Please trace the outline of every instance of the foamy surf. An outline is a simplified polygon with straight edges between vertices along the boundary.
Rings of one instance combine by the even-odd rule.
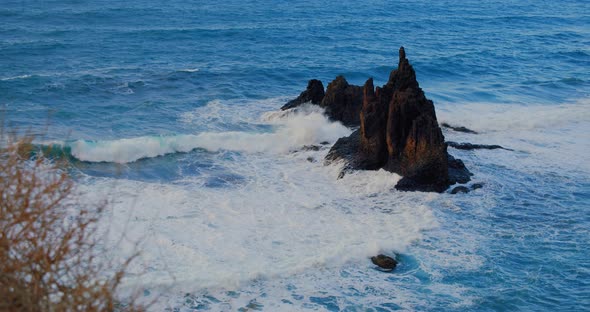
[[[552,168],[557,171],[568,170],[579,170],[590,173],[590,163],[586,160],[588,151],[590,151],[590,100],[583,99],[576,102],[557,105],[533,105],[527,106],[516,104],[485,104],[477,103],[447,104],[437,105],[437,113],[441,122],[447,122],[453,125],[465,126],[478,132],[477,135],[461,133],[447,130],[445,135],[448,140],[486,144],[498,144],[514,150],[514,152],[501,151],[495,152],[478,152],[478,161],[489,165],[496,164],[518,164],[528,170],[532,168]],[[461,159],[468,159],[473,152],[466,152],[449,149],[453,153],[461,155]]]
[[[266,100],[234,108],[225,101],[215,101],[179,116],[187,127],[207,124],[200,134],[166,137],[144,137],[106,142],[103,154],[96,153],[86,145],[77,150],[71,144],[72,154],[83,151],[104,161],[123,162],[199,148],[217,154],[212,158],[215,171],[233,177],[220,185],[210,184],[215,172],[183,172],[181,179],[170,183],[152,183],[115,178],[86,177],[81,186],[89,202],[112,197],[107,219],[100,231],[105,234],[107,254],[118,256],[129,254],[139,240],[142,254],[131,268],[131,276],[125,281],[126,289],[143,289],[145,302],[158,298],[153,310],[163,310],[169,307],[207,307],[212,310],[226,310],[263,305],[265,310],[290,311],[320,306],[377,306],[421,310],[429,304],[410,287],[417,287],[451,301],[454,309],[468,309],[482,299],[471,287],[448,282],[449,272],[478,275],[487,262],[481,250],[493,245],[495,237],[488,237],[487,223],[473,220],[485,220],[504,201],[493,193],[504,193],[506,173],[536,171],[543,172],[575,168],[587,145],[579,139],[588,125],[579,106],[566,104],[544,113],[542,106],[526,108],[519,105],[489,106],[474,104],[454,104],[453,109],[441,104],[440,120],[480,131],[477,135],[445,130],[447,140],[502,144],[516,151],[460,151],[449,148],[450,153],[462,158],[474,173],[474,182],[483,183],[485,188],[463,195],[411,193],[398,192],[394,188],[400,176],[384,171],[357,171],[338,179],[340,164],[324,166],[322,160],[329,149],[307,150],[301,146],[335,140],[350,133],[350,129],[326,119],[319,107],[307,106],[295,110],[277,111],[277,100]],[[401,263],[393,275],[374,270],[368,258],[379,253],[398,253]],[[228,120],[244,131],[227,131],[224,123]],[[529,116],[524,126],[520,116],[512,116],[512,110]],[[563,140],[564,135],[574,137],[578,145]],[[223,151],[237,151],[230,157],[223,157]],[[511,176],[508,186],[518,185]],[[186,161],[194,154],[188,154],[180,161]],[[558,146],[555,152],[545,146]],[[350,296],[354,301],[341,301]]]
[[[318,109],[294,112],[287,115],[265,115],[262,121],[274,127],[270,132],[247,132],[241,131],[207,132],[192,135],[190,134],[170,136],[152,136],[122,139],[109,141],[97,141],[79,140],[60,144],[69,148],[72,156],[81,161],[97,162],[129,163],[141,159],[162,156],[167,154],[189,152],[195,149],[202,149],[212,152],[217,152],[221,150],[251,153],[264,153],[283,154],[300,148],[306,145],[318,144],[324,142],[334,142],[339,138],[349,134],[350,130],[339,123],[330,121],[324,116],[322,111]]]
[[[34,75],[27,74],[22,75],[14,76],[10,77],[6,77],[0,78],[0,81],[7,81],[23,79],[27,79],[32,77]]]
[[[395,16],[380,2],[353,5],[314,1],[302,5],[224,1],[168,2],[142,1],[141,7],[131,2],[109,1],[36,1],[23,10],[22,1],[3,1],[0,16],[7,31],[1,32],[0,102],[9,134],[13,127],[41,134],[38,140],[60,140],[63,146],[48,151],[74,159],[67,169],[86,192],[80,204],[111,198],[102,230],[111,229],[104,256],[114,258],[133,249],[134,240],[140,239],[142,253],[125,284],[138,289],[142,302],[157,302],[148,311],[577,311],[590,305],[590,251],[588,244],[590,185],[590,108],[571,101],[590,96],[588,11],[584,1],[513,1],[508,7],[505,2],[419,1],[396,3]],[[396,49],[403,44],[410,51],[420,84],[436,105],[438,121],[477,130],[477,135],[442,129],[447,141],[502,145],[513,150],[448,150],[473,172],[472,182],[484,187],[465,194],[400,193],[391,187],[400,177],[383,171],[353,172],[338,180],[339,165],[324,166],[322,160],[331,145],[321,145],[317,151],[296,145],[319,141],[319,134],[290,143],[278,135],[294,112],[276,110],[304,90],[309,78],[321,79],[325,88],[333,78],[342,73],[350,84],[361,85],[372,75],[383,84],[397,61]],[[375,271],[369,256],[397,253],[400,265],[392,274]],[[93,161],[76,161],[67,145],[84,138],[76,152],[90,159],[94,151],[104,153]],[[251,150],[261,140],[263,148]]]
[[[438,111],[441,122],[470,127],[478,131],[477,135],[444,130],[448,140],[505,145],[515,151],[462,151],[449,148],[450,153],[461,158],[474,173],[473,182],[484,183],[484,188],[462,196],[398,192],[393,188],[401,176],[384,171],[357,171],[338,179],[341,164],[324,166],[322,161],[329,146],[317,150],[301,149],[305,145],[334,142],[352,130],[326,119],[321,108],[312,105],[285,111],[274,110],[282,101],[272,98],[241,106],[223,101],[214,101],[178,116],[186,128],[199,127],[200,134],[146,137],[106,141],[70,141],[64,151],[87,161],[128,163],[144,158],[202,149],[211,157],[203,163],[191,157],[203,157],[200,152],[174,158],[177,162],[191,162],[191,166],[182,165],[178,178],[172,182],[152,183],[115,177],[103,178],[85,176],[80,186],[88,203],[113,198],[100,232],[105,234],[106,254],[119,258],[132,253],[137,241],[142,254],[133,265],[125,285],[126,291],[142,289],[145,302],[158,298],[153,310],[163,310],[171,306],[201,307],[213,310],[226,310],[263,305],[265,310],[280,311],[302,310],[310,305],[341,307],[352,303],[341,301],[351,293],[355,305],[397,307],[421,311],[425,304],[422,297],[406,287],[418,283],[430,292],[453,301],[452,307],[459,310],[471,307],[482,299],[468,286],[451,284],[445,279],[451,271],[477,275],[486,265],[486,258],[479,250],[493,244],[484,223],[472,223],[473,219],[484,220],[503,201],[493,193],[505,193],[506,174],[514,170],[521,172],[559,172],[587,166],[581,161],[588,146],[582,139],[589,125],[583,110],[583,102],[550,107],[543,106],[456,104],[451,108],[443,103]],[[401,263],[393,275],[374,270],[368,258],[379,253],[398,254]],[[201,165],[215,167],[213,171],[201,170]],[[515,185],[517,177],[510,177],[509,185]],[[228,131],[229,125],[241,130]],[[564,136],[578,142],[574,145]],[[395,295],[388,293],[394,287]]]
[[[133,242],[141,241],[142,255],[131,271],[139,277],[129,280],[130,285],[150,285],[155,288],[173,286],[184,291],[195,291],[208,287],[234,288],[257,279],[281,278],[320,268],[334,269],[350,263],[365,263],[369,257],[379,252],[404,251],[412,243],[420,239],[423,231],[434,228],[437,224],[428,203],[439,195],[417,196],[393,191],[393,187],[400,177],[386,171],[353,173],[340,180],[336,180],[338,168],[307,162],[304,155],[288,154],[275,159],[272,155],[249,156],[243,159],[244,163],[220,162],[233,174],[241,176],[248,182],[236,188],[204,188],[198,176],[179,184],[157,184],[125,180],[91,179],[87,185],[90,202],[106,196],[115,199],[107,224],[111,244],[117,242],[124,234],[128,245],[116,246],[118,254],[131,248]],[[325,151],[310,152],[321,158]]]
[[[108,254],[123,256],[134,250],[135,242],[140,242],[141,255],[131,268],[131,274],[125,285],[130,289],[146,289],[145,301],[164,294],[153,310],[163,309],[186,293],[200,294],[207,292],[221,299],[212,310],[232,310],[223,304],[259,283],[268,283],[277,296],[297,296],[292,287],[323,287],[326,292],[338,294],[342,268],[356,267],[372,273],[369,258],[378,253],[404,252],[427,232],[439,226],[429,203],[441,196],[437,194],[423,196],[393,190],[400,176],[384,171],[362,171],[351,173],[339,180],[340,165],[324,166],[322,160],[329,149],[301,150],[302,146],[328,141],[332,143],[350,133],[350,129],[328,120],[321,109],[311,106],[289,111],[268,111],[257,115],[241,115],[242,121],[270,126],[268,132],[244,131],[206,132],[174,138],[169,141],[148,137],[129,142],[121,140],[109,141],[108,153],[98,154],[87,146],[72,146],[72,154],[82,158],[101,155],[93,159],[131,160],[145,155],[146,146],[156,151],[150,155],[171,151],[201,148],[212,152],[225,150],[241,152],[238,159],[218,157],[215,162],[217,169],[239,178],[239,183],[222,187],[207,187],[208,174],[187,174],[181,182],[166,184],[86,176],[80,187],[90,203],[106,197],[114,199],[100,232],[106,233]],[[209,104],[195,115],[204,118],[225,114],[223,102]],[[345,282],[360,288],[367,283],[385,286],[376,276],[364,276],[362,283],[346,278]],[[278,311],[293,309],[291,305],[281,303],[272,309]],[[126,156],[113,157],[117,148],[127,151]],[[350,275],[359,277],[365,273],[347,269]],[[333,286],[316,284],[312,280],[324,283],[332,281]]]
[[[191,73],[198,72],[201,70],[198,68],[184,68],[186,69],[181,69],[178,71],[182,72],[186,72]]]
[[[578,122],[584,122],[590,120],[590,99],[586,99],[571,103],[566,103],[558,105],[532,105],[510,104],[472,103],[451,104],[447,103],[437,104],[437,114],[441,122],[448,122],[458,124],[480,132],[513,131],[519,131],[552,128],[557,128]]]

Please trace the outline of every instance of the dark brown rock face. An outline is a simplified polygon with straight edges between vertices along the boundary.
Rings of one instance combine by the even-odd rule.
[[[300,94],[297,98],[290,101],[283,106],[281,110],[291,109],[306,103],[318,105],[324,108],[327,116],[332,120],[341,122],[345,125],[350,127],[359,125],[359,117],[363,99],[363,88],[359,86],[350,85],[343,76],[339,76],[329,83],[325,94],[322,82],[314,79],[309,81],[307,89]]]
[[[351,126],[355,126],[359,124],[359,115],[363,100],[363,91],[362,87],[349,84],[343,76],[338,76],[336,79],[329,83],[324,97],[320,104],[326,111],[326,113],[332,120],[341,121],[344,125]]]
[[[376,89],[380,96],[371,97],[372,90],[365,90],[366,97],[364,103],[373,105],[364,105],[360,115],[373,117],[361,119],[361,151],[370,150],[378,155],[373,157],[379,160],[377,166],[404,176],[404,181],[400,181],[400,189],[413,189],[429,191],[443,191],[448,185],[448,174],[447,153],[442,132],[438,125],[433,103],[426,98],[416,79],[415,72],[406,57],[404,47],[400,48],[398,68],[391,73],[388,83],[381,89]],[[370,81],[365,85],[365,89],[373,87]],[[379,112],[371,115],[375,111]]]
[[[451,194],[465,193],[469,193],[470,191],[470,189],[465,186],[461,186],[463,185],[455,187],[451,190]]]
[[[386,128],[387,122],[387,113],[388,105],[382,101],[382,89],[378,88],[376,92],[374,90],[372,77],[365,84],[363,90],[363,102],[360,114],[360,142],[359,151],[366,160],[366,169],[379,169],[387,160],[387,149],[385,145],[385,132],[382,130]]]
[[[474,131],[463,126],[453,126],[443,122],[442,124],[441,122],[441,127],[450,129],[457,132],[460,132],[474,134],[478,134],[478,132]]]
[[[483,144],[463,143],[459,143],[451,141],[448,141],[447,144],[450,148],[451,147],[462,150],[488,149],[490,150],[493,149],[502,149],[512,151],[512,149],[505,148],[499,145],[487,145]]]
[[[398,263],[394,258],[385,255],[379,254],[381,255],[371,257],[371,259],[372,263],[376,265],[385,271],[391,271],[397,267]]]
[[[325,95],[324,90],[324,86],[320,80],[312,79],[308,83],[306,90],[301,93],[297,98],[290,101],[283,106],[280,110],[284,110],[296,107],[302,104],[310,102],[310,103],[318,105],[321,103]]]
[[[373,80],[369,78],[363,89],[363,100],[360,112],[360,129],[347,138],[340,139],[325,158],[327,162],[338,159],[345,159],[348,164],[347,169],[384,169],[405,176],[396,187],[401,190],[435,191],[441,192],[458,180],[469,180],[469,174],[466,168],[454,163],[449,176],[449,161],[452,157],[447,154],[447,149],[442,132],[438,124],[433,103],[426,98],[416,79],[416,74],[406,57],[404,47],[400,48],[398,68],[391,73],[388,82],[381,88],[373,89]]]

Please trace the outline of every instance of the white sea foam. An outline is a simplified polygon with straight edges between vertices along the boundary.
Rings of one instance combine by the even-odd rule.
[[[178,71],[184,72],[188,72],[190,73],[197,72],[201,69],[195,68],[185,68],[187,69],[182,69]]]
[[[204,107],[200,107],[194,110],[185,112],[181,114],[179,119],[182,123],[191,124],[209,124],[221,121],[221,110],[228,107],[224,106],[220,100],[214,100],[208,102]],[[231,119],[228,121],[231,121],[233,115],[227,115],[223,117]]]
[[[229,103],[219,100],[214,100],[210,101],[205,105],[180,114],[179,121],[189,126],[196,127],[205,127],[209,131],[227,131],[229,127],[235,127],[241,124],[255,124],[259,122],[267,122],[270,120],[263,116],[281,114],[285,112],[276,109],[283,103],[287,101],[287,98],[281,97],[254,101],[256,102],[237,103],[233,101]],[[290,110],[287,112],[292,112],[295,110]]]
[[[91,184],[87,193],[100,198],[106,195],[115,199],[108,225],[111,232],[111,241],[116,243],[124,232],[130,242],[142,241],[140,261],[132,268],[134,273],[145,273],[135,283],[154,285],[174,285],[186,291],[209,287],[231,287],[260,278],[281,277],[320,267],[339,267],[350,262],[366,262],[369,257],[381,251],[403,251],[413,242],[420,238],[424,230],[436,227],[436,222],[427,203],[433,198],[391,191],[399,176],[384,171],[353,174],[337,181],[335,168],[309,163],[297,155],[289,154],[276,161],[266,157],[250,157],[245,165],[225,163],[233,173],[245,176],[249,182],[242,187],[230,189],[203,188],[200,183],[177,185],[150,184],[145,182],[103,180]]]
[[[441,122],[447,122],[454,123],[468,127],[480,132],[531,130],[545,128],[554,128],[570,124],[574,122],[590,121],[590,100],[586,99],[573,103],[557,105],[531,105],[507,104],[474,103],[460,104],[449,104],[437,105],[437,114]]]
[[[26,74],[24,75],[22,75],[10,77],[0,78],[0,81],[6,81],[22,79],[26,79],[32,77],[32,75]]]
[[[136,241],[140,241],[141,256],[131,268],[131,275],[125,284],[131,287],[138,285],[149,290],[148,300],[164,292],[153,309],[158,310],[181,306],[193,297],[207,302],[213,310],[236,310],[256,299],[271,311],[292,311],[310,307],[310,297],[351,297],[358,304],[371,307],[393,303],[407,310],[421,310],[426,301],[407,285],[419,283],[434,294],[449,298],[455,308],[467,308],[479,300],[469,287],[447,282],[448,272],[477,272],[486,262],[480,251],[487,238],[472,227],[485,226],[465,216],[483,220],[497,204],[488,194],[500,178],[480,173],[477,167],[483,164],[508,165],[517,170],[530,170],[530,166],[547,166],[542,162],[558,156],[564,167],[572,166],[563,152],[583,155],[589,144],[582,142],[588,128],[585,112],[576,104],[540,114],[544,107],[505,106],[501,108],[476,105],[455,105],[448,114],[444,105],[438,111],[441,121],[473,128],[482,134],[476,135],[445,131],[448,140],[507,145],[517,151],[492,151],[470,152],[448,149],[464,159],[478,182],[483,181],[486,187],[461,198],[444,194],[396,192],[393,188],[400,176],[383,171],[358,171],[338,179],[339,165],[323,166],[321,161],[309,162],[307,158],[321,160],[328,150],[289,152],[304,145],[334,140],[351,132],[339,124],[328,122],[317,107],[303,107],[298,110],[268,112],[257,116],[251,105],[241,115],[219,100],[191,113],[194,118],[184,120],[187,125],[199,124],[204,120],[211,120],[213,129],[229,118],[237,118],[231,123],[258,123],[273,127],[268,132],[252,131],[209,131],[194,135],[161,138],[151,137],[112,141],[100,158],[125,161],[199,147],[210,151],[229,150],[243,152],[240,161],[220,158],[215,163],[226,172],[242,177],[240,184],[225,188],[204,187],[207,176],[187,176],[181,183],[161,184],[105,178],[91,178],[83,184],[89,201],[99,200],[107,196],[113,198],[108,218],[101,229],[108,232],[108,245],[115,254],[128,254]],[[368,257],[380,253],[407,253],[417,260],[405,259],[395,274],[389,275],[374,271]],[[478,196],[468,205],[457,204],[467,196]],[[527,115],[528,119],[513,120],[513,111]],[[115,157],[116,143],[127,154]],[[90,146],[80,148],[92,156]],[[564,139],[564,135],[572,135],[572,143]],[[146,146],[153,152],[145,157]],[[562,150],[551,152],[552,145]],[[124,236],[123,244],[115,244]],[[214,296],[216,301],[203,297]]]
[[[201,148],[213,152],[224,150],[252,153],[267,152],[277,154],[289,152],[305,145],[316,144],[325,141],[333,142],[339,138],[349,134],[350,130],[339,123],[331,122],[319,111],[306,112],[291,113],[288,118],[270,118],[268,122],[276,127],[275,131],[265,133],[232,131],[222,132],[205,132],[193,135],[160,136],[142,137],[116,140],[112,141],[91,141],[79,140],[69,144],[72,150],[72,155],[80,160],[94,162],[107,162],[126,163],[135,161],[142,158],[149,158],[177,152],[187,152],[197,148]]]
[[[586,99],[573,103],[558,105],[533,105],[529,106],[506,104],[444,104],[437,107],[437,113],[441,122],[447,122],[453,125],[465,126],[481,133],[476,135],[447,131],[446,138],[450,140],[489,144],[498,144],[516,150],[511,153],[500,151],[489,153],[480,152],[479,163],[483,161],[495,164],[511,163],[524,168],[547,168],[552,167],[556,170],[581,170],[590,173],[590,164],[587,160],[587,155],[590,150],[590,100]],[[465,152],[450,150],[454,153],[464,155]]]
[[[106,178],[89,178],[81,186],[89,202],[112,198],[108,215],[102,227],[107,236],[107,244],[115,255],[131,254],[135,242],[140,241],[141,255],[132,267],[126,285],[144,287],[156,296],[166,289],[153,310],[165,309],[182,297],[176,293],[211,293],[229,300],[225,290],[240,290],[260,291],[251,284],[257,281],[269,281],[268,290],[277,301],[267,308],[277,311],[290,311],[295,307],[280,302],[279,297],[292,295],[291,283],[311,293],[316,286],[335,294],[341,291],[338,285],[342,282],[339,270],[350,265],[364,269],[350,272],[354,279],[345,279],[350,287],[360,287],[361,275],[372,272],[369,257],[381,252],[404,252],[427,231],[438,226],[429,203],[442,195],[397,192],[393,188],[401,176],[381,170],[351,173],[338,180],[339,165],[325,166],[321,162],[328,149],[292,151],[306,145],[335,140],[350,133],[350,129],[327,120],[320,108],[304,107],[296,111],[270,112],[258,116],[242,115],[243,120],[271,126],[271,132],[211,132],[168,138],[151,137],[112,141],[96,148],[87,142],[80,141],[72,145],[72,152],[76,157],[118,161],[147,157],[145,150],[154,151],[150,155],[199,147],[212,151],[222,150],[243,151],[240,161],[220,158],[215,162],[220,170],[242,177],[240,184],[226,188],[205,188],[208,175],[188,175],[180,183],[162,184]],[[228,113],[222,102],[209,104],[198,118]],[[248,297],[244,296],[227,306],[227,301],[220,302],[213,310],[234,310],[247,304]],[[375,271],[376,275],[362,277],[375,285],[385,285],[381,273]],[[376,302],[377,295],[366,298]],[[321,161],[309,162],[308,157]]]

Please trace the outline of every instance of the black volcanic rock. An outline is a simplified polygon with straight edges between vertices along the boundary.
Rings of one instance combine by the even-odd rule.
[[[387,148],[385,144],[385,132],[382,130],[386,128],[387,122],[387,115],[388,105],[381,98],[383,93],[381,87],[374,91],[373,80],[371,77],[365,84],[363,90],[363,102],[360,114],[360,140],[359,145],[361,156],[366,159],[366,166],[362,169],[379,169],[387,160]]]
[[[511,149],[505,148],[499,145],[489,145],[481,144],[463,143],[459,143],[451,141],[448,141],[447,144],[449,146],[457,149],[464,150],[485,149],[491,150],[494,149],[502,149],[512,151]]]
[[[451,194],[465,193],[469,193],[470,191],[470,189],[465,186],[461,186],[454,187],[451,192]]]
[[[363,99],[360,114],[360,129],[352,133],[349,137],[339,139],[326,156],[327,163],[340,159],[346,160],[347,165],[344,170],[357,169],[384,169],[405,176],[395,187],[400,190],[413,191],[431,191],[442,192],[450,185],[457,182],[466,183],[470,178],[470,174],[461,161],[453,158],[447,152],[447,146],[437,120],[433,102],[426,98],[416,79],[416,74],[406,57],[404,47],[400,48],[398,68],[391,72],[388,83],[373,91],[373,80],[369,78],[363,89]],[[344,88],[348,85],[343,78],[339,82]],[[322,103],[328,98],[328,91]]]
[[[398,264],[398,262],[393,258],[385,255],[379,254],[381,255],[371,257],[371,259],[372,263],[376,265],[385,271],[391,271],[395,269]]]
[[[359,116],[363,100],[363,88],[359,86],[349,84],[343,76],[339,76],[329,83],[325,92],[321,81],[313,79],[308,82],[307,89],[300,94],[297,98],[290,101],[280,108],[285,110],[297,107],[305,103],[309,103],[317,105],[325,109],[326,115],[332,120],[342,122],[345,126],[353,127],[359,125]]]
[[[304,145],[301,149],[301,150],[306,151],[319,151],[321,147],[317,145]]]
[[[385,169],[404,175],[403,179],[412,181],[401,181],[403,186],[409,183],[423,185],[427,189],[441,192],[448,187],[448,170],[446,146],[444,142],[444,137],[438,124],[434,108],[433,102],[426,98],[416,79],[415,71],[405,56],[405,50],[401,47],[398,69],[391,73],[389,85],[393,85],[394,90],[389,107],[389,111],[386,132],[386,140],[388,151],[388,162]]]
[[[481,183],[473,183],[470,188],[464,185],[460,185],[453,188],[450,193],[453,194],[464,193],[468,193],[473,190],[479,189],[483,187],[483,184]]]
[[[302,104],[306,103],[310,103],[318,105],[322,102],[325,94],[323,85],[320,80],[313,79],[308,82],[307,89],[300,94],[297,98],[290,101],[280,108],[284,110],[296,107]]]
[[[477,134],[479,133],[475,131],[470,129],[463,126],[453,126],[447,123],[443,123],[445,122],[441,123],[441,127],[450,129],[457,132],[460,132],[473,134]]]
[[[359,116],[363,98],[363,94],[362,87],[349,84],[343,76],[338,76],[337,78],[328,84],[325,95],[320,104],[325,110],[327,115],[333,120],[342,122],[345,126],[357,126],[359,123]]]
[[[366,157],[366,154],[361,152],[360,146],[361,136],[360,129],[356,129],[350,136],[339,138],[329,151],[325,158],[324,162],[325,166],[338,161],[344,161],[345,165],[339,176],[340,179],[348,172],[352,170],[374,170],[379,168],[372,162],[370,157]]]
[[[474,190],[478,189],[483,188],[483,184],[481,183],[475,183],[471,185],[471,189]]]
[[[469,182],[471,179],[472,173],[467,169],[462,160],[455,158],[449,154],[447,154],[447,158],[449,178],[449,184],[461,183],[462,184]]]
[[[426,99],[420,89],[408,89],[404,91],[396,91],[390,104],[390,110],[387,131],[387,144],[389,155],[386,169],[403,175],[405,179],[410,179],[421,185],[425,185],[429,189],[440,192],[448,187],[448,172],[447,153],[443,134],[437,123],[432,102]]]

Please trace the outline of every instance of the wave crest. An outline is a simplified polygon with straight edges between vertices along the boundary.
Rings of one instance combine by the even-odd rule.
[[[281,114],[268,113],[262,117],[267,123],[273,126],[273,132],[249,132],[237,131],[215,132],[205,132],[193,135],[188,134],[169,136],[149,136],[106,141],[97,141],[79,140],[61,144],[68,148],[72,156],[81,161],[100,162],[129,163],[145,158],[151,158],[173,153],[186,152],[199,148],[212,152],[223,150],[252,153],[275,153],[280,154],[295,150],[305,145],[318,144],[325,141],[333,142],[339,138],[350,134],[350,130],[341,124],[329,121],[320,110],[303,110]]]

